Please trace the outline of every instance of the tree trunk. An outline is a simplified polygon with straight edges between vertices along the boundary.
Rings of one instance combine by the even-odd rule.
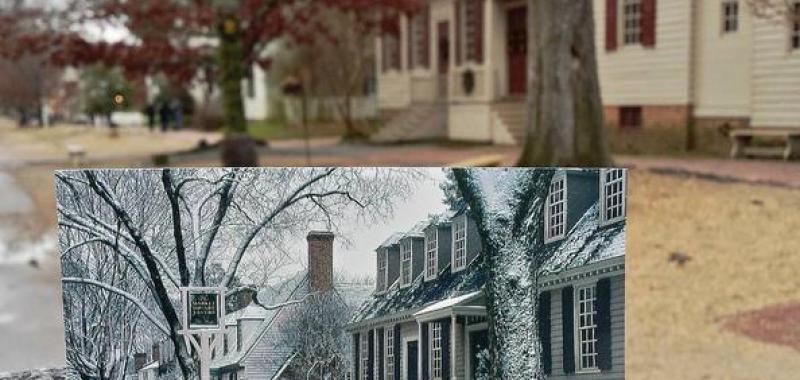
[[[484,269],[487,274],[485,291],[489,333],[489,347],[491,358],[491,378],[545,380],[537,316],[539,297],[538,290],[538,275],[543,244],[543,231],[541,227],[544,211],[544,200],[553,171],[543,170],[537,171],[532,178],[521,186],[526,188],[513,210],[513,220],[509,221],[484,210],[484,202],[481,198],[482,190],[478,189],[470,175],[460,168],[454,171],[458,186],[474,217],[484,245]]]
[[[523,152],[519,162],[520,166],[605,166],[612,163],[604,123],[594,39],[594,20],[591,0],[562,1],[528,0],[528,94],[527,98],[528,118]]]
[[[255,143],[247,132],[247,122],[245,116],[241,82],[244,77],[243,65],[244,57],[241,41],[242,36],[239,23],[233,15],[223,16],[218,30],[220,43],[219,52],[220,84],[222,92],[225,126],[225,139],[222,143],[222,162],[224,166],[245,167],[258,166],[258,160]]]

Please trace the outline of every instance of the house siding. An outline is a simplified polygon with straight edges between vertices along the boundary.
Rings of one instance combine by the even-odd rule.
[[[630,45],[619,44],[615,51],[605,51],[606,19],[606,0],[593,0],[596,31],[595,33],[602,97],[605,105],[687,105],[691,102],[690,95],[690,51],[692,10],[691,1],[681,0],[657,0],[656,21],[656,43],[654,47],[644,47],[638,44]],[[618,39],[623,35],[622,30],[618,30]]]
[[[482,240],[475,221],[471,218],[467,217],[467,264],[471,263],[479,254],[483,251]]]
[[[412,279],[416,279],[420,275],[423,273],[424,267],[424,238],[412,238]]]
[[[598,200],[599,188],[599,177],[594,174],[586,174],[573,171],[567,171],[567,222],[566,231],[569,232],[584,214],[588,208]]]
[[[790,50],[789,31],[789,26],[783,17],[775,16],[768,18],[755,18],[754,23],[754,54],[752,84],[752,126],[757,127],[800,127],[800,49]]]
[[[439,271],[449,265],[451,260],[452,240],[452,228],[449,226],[444,226],[438,228],[438,267]]]
[[[612,360],[612,369],[601,373],[583,374],[565,374],[562,351],[563,345],[563,333],[561,305],[562,302],[560,288],[551,293],[551,337],[552,373],[547,379],[554,380],[584,379],[589,380],[609,380],[624,379],[625,336],[624,325],[625,313],[624,309],[625,305],[624,275],[610,277],[611,303],[610,307],[611,313],[611,330],[612,342],[611,346]]]
[[[400,266],[400,254],[398,245],[392,245],[391,247],[385,248],[389,255],[388,266],[387,265],[388,276],[387,287],[391,286],[395,282],[399,276]]]
[[[722,0],[698,1],[695,6],[696,17],[694,38],[695,50],[695,117],[749,117],[750,112],[753,28],[751,15],[744,1],[739,1],[738,31],[723,34],[722,15]]]

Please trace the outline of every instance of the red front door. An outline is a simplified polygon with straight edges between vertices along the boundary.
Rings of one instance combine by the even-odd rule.
[[[525,94],[527,85],[527,33],[527,7],[516,7],[508,10],[507,46],[508,62],[508,69],[509,95]]]

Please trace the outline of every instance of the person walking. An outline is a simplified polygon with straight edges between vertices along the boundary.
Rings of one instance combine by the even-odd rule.
[[[176,130],[181,130],[183,127],[184,117],[183,112],[183,108],[180,100],[174,99],[172,102],[172,113],[174,124]]]
[[[145,113],[147,118],[148,126],[149,129],[151,133],[154,132],[155,128],[156,120],[156,112],[155,105],[151,102],[149,103],[148,103],[145,109]]]
[[[163,101],[160,106],[159,111],[160,124],[162,132],[166,132],[169,128],[170,121],[171,115],[171,110],[168,101]]]

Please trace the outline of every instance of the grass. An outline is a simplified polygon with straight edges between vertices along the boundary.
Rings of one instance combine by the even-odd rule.
[[[769,186],[717,182],[703,179],[656,174],[639,170],[632,170],[629,189],[626,272],[626,376],[637,379],[791,379],[800,374],[800,353],[789,345],[768,344],[729,330],[724,324],[731,316],[798,303],[800,256],[796,253],[800,242],[800,214],[792,211],[800,209],[800,191]],[[667,260],[676,251],[692,258],[681,267]]]
[[[273,120],[266,120],[264,121],[251,121],[248,125],[248,133],[256,139],[265,140],[300,139],[305,138],[305,129],[300,125],[292,125],[285,122]],[[339,123],[309,123],[308,128],[308,134],[312,137],[334,137],[341,136],[345,130],[344,126]]]

